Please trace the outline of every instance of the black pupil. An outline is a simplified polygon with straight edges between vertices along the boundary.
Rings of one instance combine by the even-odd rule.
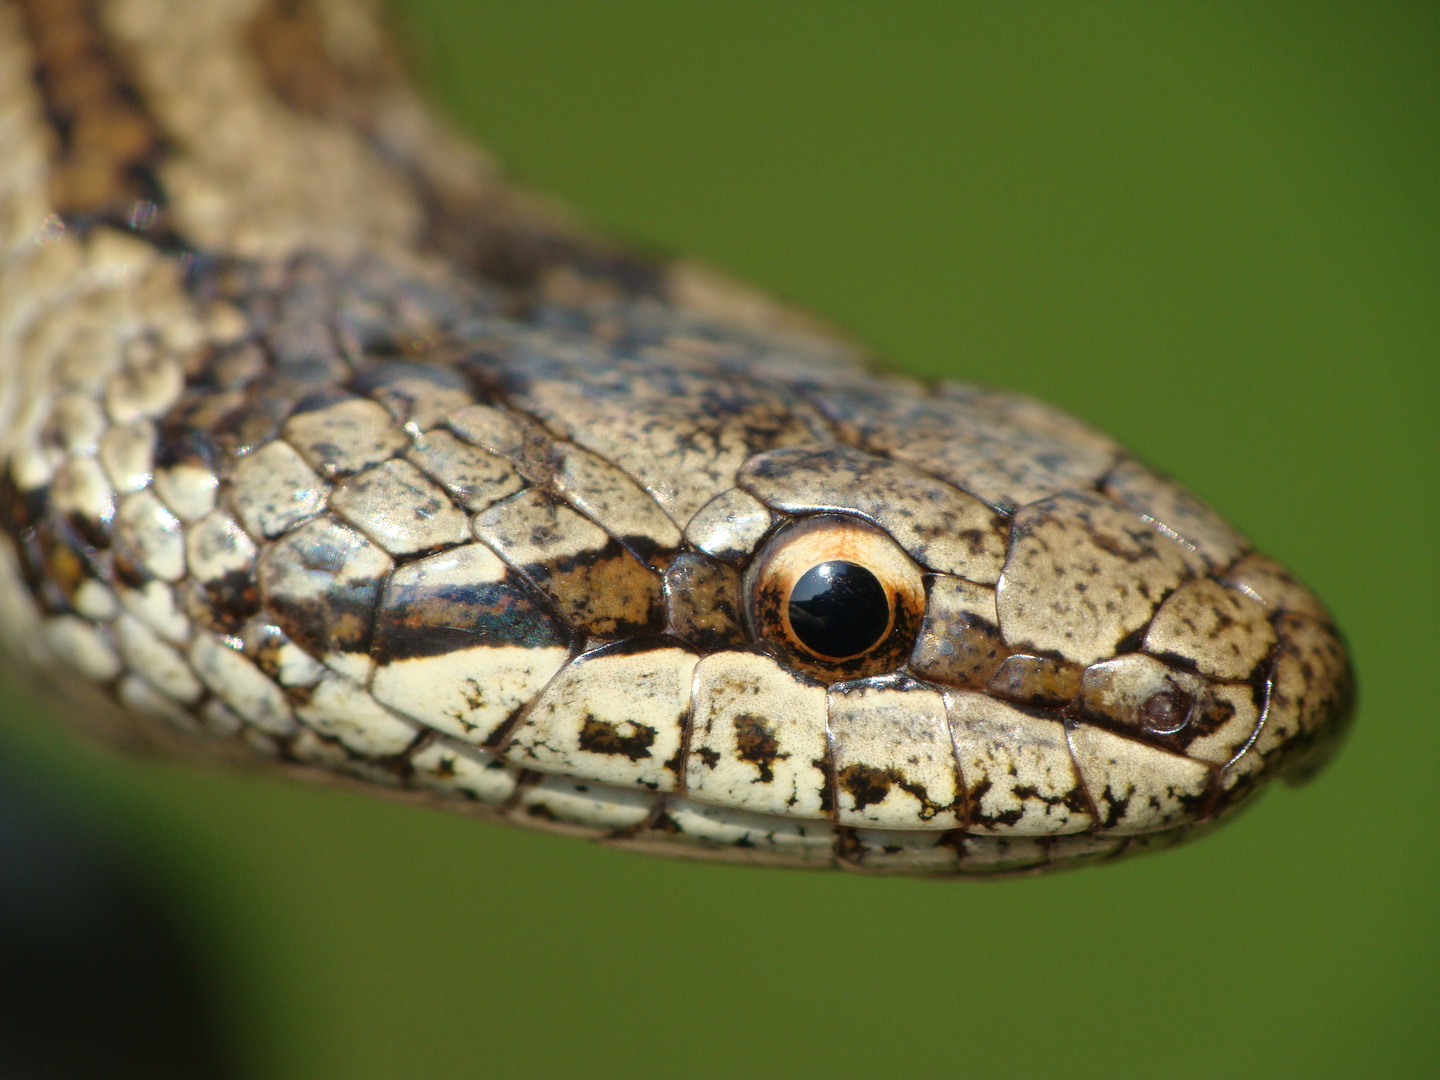
[[[874,574],[864,567],[845,560],[833,560],[816,565],[801,576],[791,593],[788,610],[792,630],[801,643],[818,655],[833,658],[847,658],[867,651],[883,639],[890,621],[890,605],[886,591]]]

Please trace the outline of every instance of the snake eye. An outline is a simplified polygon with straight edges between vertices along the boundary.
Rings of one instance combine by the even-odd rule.
[[[826,679],[848,678],[880,673],[900,666],[909,652],[924,612],[924,592],[920,569],[885,533],[857,519],[824,515],[802,519],[775,535],[750,571],[750,615],[756,634],[783,653],[798,667]]]
[[[858,563],[837,559],[819,564],[804,573],[796,583],[789,597],[787,615],[792,632],[800,642],[818,656],[835,659],[844,659],[864,653],[881,641],[890,628],[892,617],[891,597],[872,572]]]

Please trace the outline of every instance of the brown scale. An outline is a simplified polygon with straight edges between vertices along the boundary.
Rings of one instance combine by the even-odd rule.
[[[363,655],[370,651],[374,617],[393,560],[357,532],[328,516],[314,519],[266,547],[258,562],[258,583],[265,610],[291,639],[317,658],[337,653]]]
[[[534,489],[526,489],[475,518],[475,533],[548,596],[563,618],[581,634],[609,640],[659,630],[663,626],[664,604],[662,579],[606,533],[574,511]]]
[[[187,377],[187,390],[172,409],[166,422],[179,426],[186,426],[209,432],[218,428],[223,420],[243,405],[247,388],[263,375],[268,365],[268,358],[262,346],[257,343],[248,341],[234,343],[214,350],[205,355],[204,363]]]
[[[284,422],[307,395],[328,386],[328,380],[322,375],[311,384],[300,382],[291,375],[267,372],[255,380],[233,410],[219,419],[211,429],[218,443],[233,457],[240,457],[276,439]]]
[[[736,470],[757,452],[816,438],[822,421],[787,391],[740,376],[722,378],[678,357],[645,355],[643,359],[617,355],[590,342],[583,350],[543,350],[530,345],[480,350],[467,361],[467,369],[478,381],[550,429],[624,471],[643,486],[675,521],[687,520],[716,494],[733,487]]]
[[[926,575],[927,598],[925,618],[909,659],[910,670],[919,677],[959,688],[985,689],[1009,651],[1003,641],[996,614],[993,588],[946,575]]]
[[[441,655],[482,646],[520,646],[528,648],[573,647],[575,636],[521,575],[509,572],[502,581],[433,588],[393,581],[386,590],[375,614],[373,657],[381,665],[412,658]],[[425,560],[406,565],[411,570],[425,565]]]
[[[739,569],[699,553],[688,552],[678,555],[665,574],[665,587],[671,633],[703,652],[746,644],[748,639],[743,622],[742,578]]]
[[[663,572],[677,553],[680,534],[633,479],[602,459],[598,462],[631,488],[629,495],[609,492],[619,500],[605,512],[606,492],[595,490],[593,473],[587,478],[585,462],[595,462],[595,456],[574,444],[556,438],[537,420],[508,406],[497,395],[488,394],[497,403],[456,410],[445,418],[454,433],[472,445],[509,463],[520,477],[542,491],[556,504],[564,504],[589,517],[629,553],[654,571]],[[635,513],[638,508],[630,499],[642,501],[674,536],[674,541],[653,535],[652,522]],[[600,488],[613,483],[615,477],[599,477]],[[600,508],[590,503],[597,495],[602,499]],[[454,488],[444,477],[436,476],[448,488]],[[485,506],[500,500],[490,496]],[[483,380],[481,369],[471,369]]]
[[[955,823],[955,814],[963,810],[964,794],[956,771],[953,739],[943,699],[934,687],[896,673],[830,686],[827,704],[827,742],[839,800],[840,822],[861,824],[868,806],[888,803],[894,790],[905,794],[919,804],[906,814],[910,823],[944,817]]]
[[[452,368],[435,364],[409,361],[385,361],[371,366],[350,380],[349,389],[369,397],[387,410],[396,424],[415,434],[433,427],[442,421],[445,414],[476,401],[474,390],[460,373]]]
[[[449,431],[442,428],[421,433],[406,455],[408,461],[431,479],[440,484],[454,501],[471,513],[479,512],[524,488],[526,483],[509,461],[495,454],[464,442]]]
[[[1008,645],[1032,655],[1060,656],[1084,665],[1114,653],[1126,640],[1148,626],[1161,600],[1203,566],[1199,557],[1151,527],[1144,520],[1097,495],[1070,492],[1023,507],[1013,518],[1011,543],[996,600],[1001,624]]]
[[[1266,555],[1252,552],[1218,576],[1225,583],[1255,597],[1272,610],[1290,612],[1309,616],[1327,623],[1331,621],[1329,613],[1317,597],[1284,567]]]
[[[1188,583],[1171,594],[1160,607],[1143,636],[1146,652],[1210,677],[1228,680],[1252,680],[1259,676],[1277,640],[1269,612],[1257,601],[1208,577]]]
[[[318,403],[314,395],[333,394],[352,372],[341,356],[328,325],[329,297],[286,300],[287,311],[278,311],[262,297],[245,297],[244,317],[262,352],[244,346],[220,352],[218,359],[230,362],[207,368],[200,382],[214,382],[242,393],[232,412],[206,425],[229,454],[241,455],[276,438],[286,420],[305,402]]]
[[[555,501],[565,501],[556,497],[554,492],[559,455],[554,437],[536,420],[503,404],[494,393],[486,393],[489,402],[476,409],[463,409],[447,418],[451,428],[466,442],[509,463],[523,480],[547,493]],[[483,385],[489,380],[483,368],[462,363],[462,368]]]
[[[388,460],[402,450],[410,442],[403,432],[391,423],[389,415],[380,404],[336,389],[328,389],[301,399],[282,425],[281,434],[322,478],[334,480],[357,473]]]
[[[1049,657],[1014,654],[1001,661],[987,685],[990,692],[1020,703],[1041,707],[1061,708],[1071,702],[1080,691],[1082,668],[1076,663]]]
[[[20,4],[37,62],[36,77],[55,136],[48,196],[59,215],[82,225],[105,220],[149,232],[156,240],[165,238],[164,197],[153,173],[163,153],[163,139],[157,125],[141,106],[138,95],[107,46],[91,0],[25,0]]]
[[[42,519],[34,528],[21,533],[21,558],[30,564],[29,576],[38,586],[37,597],[48,611],[58,613],[72,611],[75,594],[89,576],[107,580],[113,575],[128,584],[143,585],[151,577],[136,558],[126,558],[126,552],[115,552],[112,567],[107,567],[103,557],[68,520],[52,514]]]
[[[1282,747],[1281,776],[1295,784],[1309,778],[1324,763],[1348,734],[1355,698],[1354,673],[1341,638],[1327,623],[1299,614],[1283,612],[1277,617],[1278,647],[1271,682],[1271,696],[1267,709],[1267,725],[1273,722],[1276,734],[1283,732],[1291,738]],[[1263,729],[1256,748],[1268,758],[1275,751],[1267,745]]]

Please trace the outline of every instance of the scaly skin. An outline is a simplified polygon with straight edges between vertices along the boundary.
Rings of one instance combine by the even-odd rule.
[[[68,716],[107,737],[260,762],[659,853],[889,872],[969,874],[1045,870],[1169,844],[1224,816],[1274,775],[1301,778],[1322,763],[1344,730],[1352,694],[1346,653],[1321,603],[1200,502],[1073,418],[1005,392],[874,374],[864,353],[811,321],[701,271],[629,255],[499,182],[491,166],[438,123],[404,84],[369,4],[6,0],[0,4],[0,441],[0,630],[9,656],[69,695]],[[868,569],[882,594],[874,646],[834,659],[802,642],[790,593],[805,571],[830,559]]]

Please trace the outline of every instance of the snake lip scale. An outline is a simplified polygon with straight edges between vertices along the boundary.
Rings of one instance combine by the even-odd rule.
[[[1075,418],[1003,390],[887,374],[845,337],[698,266],[632,255],[500,180],[491,162],[438,121],[406,83],[372,4],[356,0],[0,0],[0,641],[9,662],[62,696],[58,714],[110,741],[275,767],[647,852],[769,864],[956,876],[1040,872],[1168,846],[1220,822],[1273,778],[1307,779],[1344,736],[1354,685],[1342,639],[1319,600],[1199,500]]]

